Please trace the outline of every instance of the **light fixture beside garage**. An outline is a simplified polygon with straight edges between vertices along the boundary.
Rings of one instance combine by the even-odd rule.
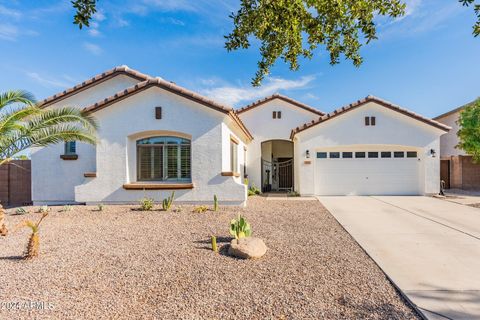
[[[305,156],[308,160],[310,157],[310,153],[308,149],[305,151]]]
[[[436,157],[436,150],[434,149],[430,149],[430,154],[432,157]]]

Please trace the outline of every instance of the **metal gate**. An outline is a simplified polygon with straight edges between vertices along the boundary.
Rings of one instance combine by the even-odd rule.
[[[262,192],[279,191],[293,191],[293,158],[285,161],[279,161],[275,160],[272,162],[262,159]]]
[[[278,169],[278,190],[286,190],[291,191],[293,187],[293,159],[290,159],[290,160],[282,162],[277,163]]]

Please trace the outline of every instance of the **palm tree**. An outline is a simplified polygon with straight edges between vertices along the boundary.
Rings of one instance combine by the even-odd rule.
[[[48,110],[39,108],[33,96],[29,93],[25,91],[8,91],[0,94],[0,165],[9,161],[11,157],[20,152],[32,147],[42,147],[58,143],[64,141],[78,141],[92,144],[96,143],[95,133],[98,126],[96,122],[92,116],[76,108],[68,107],[57,108]],[[10,107],[7,111],[6,107]]]

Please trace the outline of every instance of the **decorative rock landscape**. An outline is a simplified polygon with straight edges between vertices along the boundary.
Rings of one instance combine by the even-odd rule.
[[[251,226],[243,216],[239,215],[237,219],[232,219],[230,225],[230,234],[236,238],[231,241],[228,251],[228,254],[232,256],[244,259],[253,259],[262,257],[266,253],[267,249],[266,245],[260,238],[250,237],[252,232]]]
[[[228,250],[228,254],[239,258],[246,259],[253,259],[260,258],[266,253],[267,249],[265,244],[262,239],[254,237],[245,237],[247,238],[234,239],[231,241],[230,246]]]

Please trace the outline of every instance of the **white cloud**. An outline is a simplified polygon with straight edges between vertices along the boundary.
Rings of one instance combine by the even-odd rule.
[[[102,11],[97,11],[93,16],[93,18],[90,24],[90,26],[88,30],[89,35],[93,37],[97,37],[101,35],[101,33],[99,29],[100,27],[100,22],[101,22],[106,20],[106,16],[104,15]]]
[[[130,25],[129,21],[128,21],[123,18],[119,16],[117,16],[114,18],[114,22],[113,25],[117,27],[126,27]]]
[[[7,24],[0,24],[0,39],[8,40],[13,41],[18,37],[20,33],[17,27],[11,24]]]
[[[215,100],[223,102],[233,106],[244,101],[250,101],[265,97],[281,90],[288,90],[304,88],[316,78],[312,75],[308,75],[295,80],[290,80],[281,78],[271,77],[267,78],[261,87],[241,86],[236,86],[226,85],[218,87],[200,90],[206,95]],[[202,83],[217,83],[215,79],[205,79]]]
[[[384,39],[398,37],[409,37],[426,33],[439,29],[447,25],[448,21],[455,18],[462,11],[462,6],[457,3],[453,2],[446,4],[434,1],[414,0],[407,0],[406,14],[402,17],[385,24],[379,24],[379,39]]]
[[[185,26],[185,23],[181,20],[171,17],[162,17],[158,20],[162,23],[167,24],[171,24],[181,26]]]
[[[47,77],[42,76],[35,72],[26,72],[26,75],[31,79],[39,83],[43,86],[49,88],[55,87],[56,88],[60,87],[62,88],[66,88],[71,86],[73,82],[68,80],[69,77],[65,76],[66,80],[55,79]]]
[[[98,11],[93,15],[93,19],[100,22],[105,20],[106,18],[105,13],[104,15],[103,11],[100,10]]]
[[[97,37],[101,34],[99,30],[94,28],[92,28],[88,30],[88,32],[91,36],[96,37]]]
[[[195,6],[193,4],[194,2],[186,0],[143,0],[144,4],[147,5],[153,6],[160,10],[165,11],[197,11]]]
[[[22,15],[20,11],[8,8],[2,5],[0,5],[0,15],[5,16],[6,16],[17,19],[21,17]]]
[[[99,55],[103,53],[103,49],[99,46],[95,44],[89,42],[85,42],[83,45],[84,49],[85,49],[91,53],[95,55]]]

